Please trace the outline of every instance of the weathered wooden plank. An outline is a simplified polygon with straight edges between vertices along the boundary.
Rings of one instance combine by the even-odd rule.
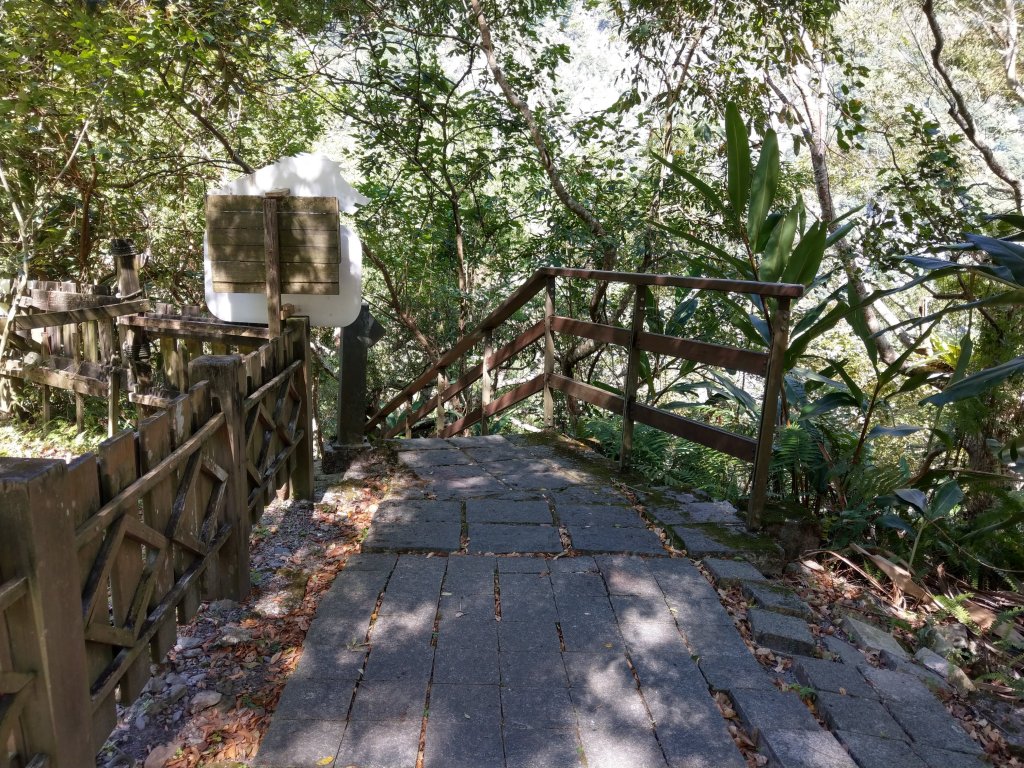
[[[0,614],[7,610],[13,603],[22,598],[27,594],[28,584],[26,576],[19,576],[11,579],[0,585]]]
[[[306,295],[339,295],[339,286],[337,282],[331,283],[320,283],[297,281],[281,281],[281,294]],[[262,282],[256,283],[235,283],[222,281],[213,283],[214,291],[221,293],[265,293],[266,284]]]
[[[280,264],[280,278],[282,283],[330,283],[337,285],[341,268],[336,257],[333,262],[301,264]],[[215,263],[211,264],[211,272],[215,283],[223,282],[234,283],[264,283],[266,276],[265,264],[261,262],[245,261]]]
[[[610,343],[625,347],[629,345],[631,335],[628,329],[572,319],[567,317],[559,316],[553,316],[551,322],[552,329],[558,333],[595,340],[604,343]]]
[[[297,232],[284,229],[281,233],[281,264],[339,264],[340,256],[337,232]],[[217,243],[208,246],[207,253],[212,263],[216,264],[224,262],[262,263],[264,254],[261,230],[259,243],[246,244],[234,243]],[[257,233],[257,230],[225,230],[229,232],[250,232]],[[222,233],[217,239],[226,239]],[[321,244],[316,240],[328,240]],[[255,235],[244,239],[255,239]]]
[[[36,289],[32,289],[18,302],[22,306],[29,307],[45,312],[70,310],[111,305],[119,303],[119,298],[107,295],[77,293]]]
[[[767,367],[768,355],[764,353],[727,346],[644,332],[640,332],[637,341],[637,347],[644,351],[676,357],[729,369],[742,371],[764,376]]]
[[[328,230],[304,230],[282,229],[280,233],[282,252],[282,262],[324,259],[338,260],[339,254],[340,233],[338,229]],[[207,253],[212,260],[227,258],[246,261],[258,259],[254,256],[250,259],[250,254],[262,255],[263,236],[262,229],[251,228],[208,230],[206,237]]]
[[[488,416],[492,416],[543,390],[544,386],[544,374],[539,375],[517,386],[500,397],[492,401],[484,410]]]
[[[286,196],[277,198],[280,202],[279,210],[283,212],[300,212],[330,214],[338,215],[339,211],[338,201],[336,197],[315,196],[309,197]],[[262,212],[263,195],[209,195],[206,199],[206,209],[207,215],[224,211],[247,211]]]
[[[753,461],[757,444],[756,440],[705,424],[668,412],[634,402],[631,408],[634,419],[665,432],[696,442],[722,452],[747,461]]]
[[[308,212],[282,212],[280,220],[280,228],[300,232],[323,231],[337,231],[339,227],[339,219],[337,215],[312,213]],[[231,230],[236,229],[262,229],[262,210],[247,212],[219,212],[211,219],[207,217],[207,229]]]
[[[60,326],[94,320],[101,320],[135,314],[148,311],[150,305],[148,299],[142,299],[103,306],[56,312],[50,312],[31,315],[18,315],[14,321],[15,327],[22,329],[27,329]]]
[[[766,296],[798,298],[803,295],[804,289],[802,285],[680,276],[671,275],[544,267],[537,271],[544,276],[557,276],[595,281],[640,285],[677,287]]]
[[[623,398],[608,391],[558,374],[552,374],[549,381],[551,387],[568,395],[616,413],[621,413],[623,408]]]
[[[119,321],[121,325],[147,330],[153,335],[162,335],[228,344],[261,344],[269,337],[268,329],[264,327],[222,323],[212,323],[203,321],[149,316],[124,317]]]
[[[107,397],[109,389],[108,382],[94,379],[68,371],[53,369],[44,365],[24,367],[20,361],[7,360],[4,364],[3,371],[4,375],[31,381],[84,395],[100,397]]]

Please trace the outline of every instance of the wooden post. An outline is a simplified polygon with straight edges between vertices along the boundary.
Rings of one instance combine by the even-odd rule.
[[[444,402],[442,399],[442,392],[445,387],[444,380],[444,375],[443,371],[438,371],[436,381],[436,429],[437,437],[441,437],[445,427],[445,419]]]
[[[218,592],[223,596],[236,600],[242,600],[250,590],[249,543],[251,523],[248,510],[247,475],[247,457],[244,418],[244,400],[245,384],[244,365],[238,355],[226,356],[201,356],[190,363],[190,380],[198,382],[204,380],[209,382],[211,395],[225,418],[225,434],[213,442],[214,459],[228,474],[224,513],[224,519],[232,528],[229,540],[222,546],[218,571],[221,581]]]
[[[108,438],[113,437],[118,431],[118,425],[120,417],[120,369],[118,358],[115,357],[111,364],[111,368],[108,379]]]
[[[485,334],[481,367],[481,415],[480,422],[482,435],[487,435],[489,430],[489,421],[485,408],[490,404],[492,397],[492,383],[490,367],[493,356],[493,335],[491,330],[487,330]]]
[[[546,282],[545,307],[545,350],[543,398],[544,420],[545,428],[554,428],[554,412],[553,395],[550,383],[550,378],[554,372],[554,361],[555,351],[552,327],[552,319],[554,315],[555,287],[556,289],[555,277],[547,277]]]
[[[767,495],[767,487],[772,456],[775,429],[778,418],[778,407],[785,367],[785,355],[788,345],[791,299],[780,296],[772,324],[773,334],[766,375],[763,404],[753,471],[751,491],[747,515],[747,527],[754,531],[760,528]]]
[[[92,738],[92,712],[81,599],[82,589],[77,567],[78,557],[73,520],[75,499],[80,492],[66,483],[67,467],[61,460],[0,459],[0,583],[23,577],[28,579],[28,595],[4,610],[15,671],[36,673],[20,720],[29,752],[45,754],[54,768],[73,768],[92,764],[97,747]]]
[[[312,500],[314,491],[313,427],[312,420],[311,361],[308,318],[289,318],[286,322],[291,334],[290,360],[302,359],[303,363],[296,384],[301,400],[297,428],[301,428],[304,434],[299,444],[294,448],[295,468],[290,479],[290,489],[293,498]]]
[[[289,194],[289,190],[274,190],[265,194],[263,202],[266,290],[268,313],[268,326],[271,338],[275,338],[281,336],[281,305],[280,260],[278,217],[279,200]]]
[[[634,429],[633,410],[637,388],[639,361],[638,337],[643,328],[646,300],[650,289],[643,285],[638,285],[635,292],[630,342],[627,354],[627,364],[623,392],[623,408],[619,466],[621,471],[626,471],[630,465],[633,443],[633,433]]]

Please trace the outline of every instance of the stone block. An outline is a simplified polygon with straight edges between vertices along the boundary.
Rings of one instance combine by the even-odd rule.
[[[814,638],[809,631],[805,620],[756,608],[748,610],[748,619],[755,642],[782,653],[810,655],[815,653],[817,647]]]
[[[497,685],[464,685],[440,684],[435,681],[431,686],[428,717],[431,722],[442,720],[453,721],[461,723],[473,723],[482,728],[493,728],[497,731],[501,721],[500,694]]]
[[[397,455],[398,461],[414,469],[437,466],[460,465],[468,465],[472,463],[471,459],[461,451],[449,447],[445,449],[438,449],[426,451],[400,451]]]
[[[502,653],[513,652],[560,651],[560,643],[555,623],[513,622],[502,621],[498,624],[499,646]]]
[[[860,768],[930,768],[917,754],[906,741],[881,738],[867,734],[838,731],[835,735],[847,749]]]
[[[770,732],[783,727],[790,730],[798,730],[821,731],[820,727],[805,705],[795,693],[776,690],[762,690],[738,689],[730,692],[734,707],[741,721],[753,735]]]
[[[518,499],[471,499],[466,501],[466,518],[468,523],[545,524],[552,525],[553,521],[548,501],[541,497]]]
[[[435,654],[433,669],[433,680],[437,683],[481,684],[497,685],[500,680],[497,649],[492,647],[466,646],[461,648],[439,647]]]
[[[698,660],[699,669],[711,690],[727,692],[731,695],[736,690],[776,690],[766,671],[745,648],[743,654],[703,655]]]
[[[890,701],[914,705],[920,702],[935,702],[934,697],[928,687],[915,676],[899,671],[875,668],[863,663],[859,667],[864,676],[881,698]]]
[[[353,721],[359,720],[382,721],[421,721],[424,713],[427,689],[426,683],[414,684],[404,682],[366,681],[359,686],[352,706],[350,718]]]
[[[483,617],[471,615],[444,617],[439,623],[438,627],[437,648],[460,647],[478,647],[497,648],[498,623],[493,617]]]
[[[795,657],[793,661],[793,670],[797,679],[804,685],[819,691],[839,693],[866,698],[877,698],[877,694],[857,668],[846,664],[804,657]]]
[[[623,650],[623,640],[617,624],[613,621],[609,622],[577,621],[561,621],[560,626],[562,638],[566,652],[601,652],[607,650]]]
[[[848,616],[843,618],[843,628],[854,643],[863,649],[870,651],[885,651],[892,654],[898,658],[909,660],[909,654],[901,647],[896,639],[889,633],[879,628],[853,617]]]
[[[563,550],[558,530],[552,526],[501,524],[469,524],[469,551],[479,553],[489,552],[499,554],[522,552],[558,553]]]
[[[413,650],[404,646],[381,646],[372,650],[367,661],[364,676],[364,680],[400,681],[415,685],[429,680],[433,659],[433,649]]]
[[[786,729],[763,731],[762,737],[763,750],[775,761],[771,764],[779,768],[857,768],[857,765],[833,735],[824,730]]]
[[[501,688],[501,699],[505,728],[550,729],[576,727],[576,717],[568,689],[561,687],[528,687],[526,688]]]
[[[817,709],[831,729],[871,735],[887,739],[906,740],[906,734],[884,706],[876,700],[868,699],[828,692],[819,692],[816,699]]]
[[[356,765],[360,768],[382,768],[411,767],[415,765],[419,748],[421,721],[412,720],[398,725],[382,721],[352,721],[345,732],[336,761],[333,765],[344,766]]]
[[[668,555],[656,533],[645,528],[632,528],[603,526],[583,527],[570,525],[568,528],[574,549],[579,552],[596,553],[614,552],[655,555]]]
[[[630,506],[615,506],[565,505],[557,510],[560,523],[572,527],[646,528],[646,524]]]
[[[950,662],[930,649],[922,647],[918,651],[914,656],[914,660],[932,672],[944,678],[949,675]]]
[[[855,666],[865,662],[865,657],[856,647],[842,639],[834,636],[826,636],[824,640],[827,650],[836,658],[843,663]]]
[[[670,767],[676,768],[746,768],[747,764],[728,732],[725,724],[719,714],[717,724],[711,728],[680,726],[663,726],[659,724],[656,729],[657,737]]]
[[[366,645],[359,645],[351,648],[343,645],[339,647],[336,643],[312,643],[307,640],[302,651],[302,656],[292,677],[297,680],[312,678],[355,681],[362,676],[367,650]]]
[[[499,660],[502,686],[514,688],[531,687],[550,687],[555,686],[568,687],[568,680],[561,653],[554,651],[523,652],[500,653]]]
[[[253,764],[262,768],[318,768],[327,762],[331,764],[338,752],[346,729],[345,721],[297,720],[287,720],[275,717],[261,743]]]
[[[726,501],[712,502],[699,502],[695,501],[681,504],[680,511],[694,523],[712,523],[726,525],[735,525],[741,522],[736,509],[733,505]]]
[[[426,500],[422,501],[408,500],[382,501],[373,517],[373,525],[400,525],[436,522],[461,522],[461,506],[458,502]]]
[[[918,756],[922,758],[929,768],[988,768],[989,764],[976,754],[952,751],[934,747],[924,744],[914,744],[913,748]]]
[[[720,557],[732,555],[738,553],[736,548],[713,538],[700,529],[681,525],[669,526],[670,531],[678,538],[689,556],[695,558],[704,558],[710,556]]]
[[[400,452],[411,451],[442,450],[447,449],[451,449],[452,445],[446,440],[441,438],[421,438],[409,439],[399,438],[386,441],[389,446]]]
[[[325,678],[301,678],[295,680],[286,686],[275,711],[275,717],[290,720],[344,720],[347,715],[356,681],[347,681]]]
[[[583,768],[583,752],[574,729],[555,729],[531,730],[520,728],[505,728],[504,733],[505,759],[506,768],[576,768]]]
[[[778,613],[793,616],[808,621],[814,620],[814,614],[810,607],[790,590],[783,588],[758,582],[742,582],[742,592],[746,599],[765,609]]]
[[[489,727],[481,727],[476,723],[429,719],[425,734],[423,768],[480,768],[480,766],[502,766],[504,759],[504,753],[500,727],[497,723]]]
[[[766,583],[766,579],[756,568],[746,561],[730,560],[724,559],[708,558],[703,561],[705,566],[718,586],[727,586],[740,585],[744,582],[753,582]]]
[[[457,552],[461,546],[460,537],[461,529],[458,523],[444,523],[392,524],[371,525],[370,531],[362,545],[364,552],[400,551],[405,552]]]
[[[916,743],[950,751],[979,755],[983,752],[979,745],[969,737],[957,720],[953,718],[939,702],[929,695],[928,700],[924,699],[906,704],[890,704],[889,708],[893,716]]]
[[[652,729],[631,728],[626,726],[619,727],[581,728],[580,733],[588,768],[665,768],[667,764],[661,748]]]

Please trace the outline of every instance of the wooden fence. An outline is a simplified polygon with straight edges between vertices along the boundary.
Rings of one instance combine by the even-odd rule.
[[[369,419],[365,430],[370,434],[402,407],[405,415],[382,433],[389,438],[404,432],[411,437],[412,425],[436,409],[437,436],[450,437],[479,423],[486,435],[488,419],[533,395],[542,394],[545,424],[552,428],[555,391],[622,415],[620,463],[626,469],[632,457],[634,423],[639,422],[754,464],[748,513],[748,527],[759,528],[764,507],[789,331],[791,301],[803,295],[802,285],[545,267],[538,270],[480,324]],[[764,378],[761,414],[756,439],[637,401],[639,355],[643,352],[751,374]],[[767,351],[751,350],[655,333],[646,329],[646,311],[653,289],[671,287],[723,295],[756,296],[769,310],[770,343]],[[629,328],[573,319],[556,313],[556,281],[561,279],[630,286],[635,295]],[[555,335],[586,339],[598,345],[613,345],[625,348],[627,361],[619,394],[589,382],[578,381],[555,371]],[[537,342],[543,342],[543,369],[496,398],[491,372]],[[494,348],[494,334],[542,291],[545,299],[543,317],[502,347]],[[480,404],[450,424],[446,422],[445,405],[480,380]],[[481,361],[446,386],[445,372],[455,367],[480,344],[482,348]],[[434,395],[415,408],[414,397],[433,386]]]
[[[0,458],[0,767],[77,768],[94,764],[95,754],[116,724],[115,701],[126,706],[137,698],[149,677],[149,662],[161,660],[176,640],[176,624],[191,619],[203,599],[241,599],[249,591],[249,532],[272,493],[287,485],[298,498],[312,497],[312,451],[309,394],[308,326],[304,320],[288,320],[284,333],[245,356],[198,356],[188,364],[189,389],[139,424],[139,429],[107,440],[96,452],[71,461]]]

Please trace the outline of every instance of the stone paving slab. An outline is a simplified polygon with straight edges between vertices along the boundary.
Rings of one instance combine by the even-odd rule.
[[[818,711],[847,745],[822,727],[795,693],[780,691],[746,645],[712,585],[689,560],[672,556],[619,492],[593,483],[575,464],[547,448],[522,448],[495,436],[395,442],[402,461],[424,480],[396,491],[379,509],[360,554],[351,556],[321,601],[295,673],[286,687],[254,765],[281,768],[333,765],[373,768],[527,768],[741,768],[744,763],[712,694],[723,690],[763,754],[783,768],[863,768],[977,768],[980,751],[915,675],[867,666],[861,653],[828,637],[825,642],[847,663],[795,658],[798,678],[818,691]],[[806,628],[802,604],[791,595],[777,595],[753,567],[729,560],[706,563],[719,585],[738,582],[759,606],[747,612],[762,642],[781,625]],[[697,526],[729,517],[730,507],[675,494],[679,516]],[[564,551],[555,520],[569,533],[576,551]]]
[[[758,608],[750,608],[747,613],[754,641],[781,653],[811,655],[816,651],[816,643],[807,626],[807,622],[802,619]]]

